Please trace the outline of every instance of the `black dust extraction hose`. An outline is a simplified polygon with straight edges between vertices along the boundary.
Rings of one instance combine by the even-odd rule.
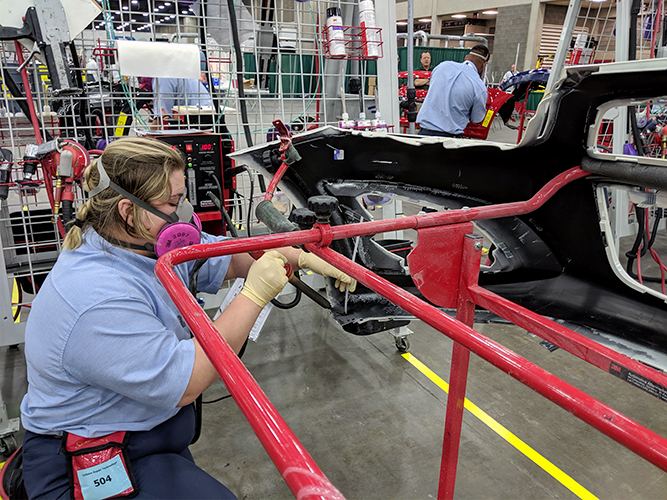
[[[2,80],[16,101],[16,103],[21,109],[25,116],[29,118],[31,115],[27,100],[24,98],[23,94],[12,78],[7,68],[3,68],[4,79]],[[38,117],[34,117],[36,118],[39,130],[43,133],[44,137],[43,138],[44,142],[48,142],[53,140],[53,138],[49,132],[44,128]]]
[[[243,55],[241,49],[241,44],[238,32],[238,26],[234,4],[234,0],[227,0],[228,9],[230,18],[230,24],[237,63],[237,81],[238,93],[244,132],[246,138],[247,146],[252,147],[253,143],[248,121],[247,109],[246,107],[243,83]],[[262,192],[266,192],[266,188],[263,177],[260,174],[259,178],[260,188]],[[253,184],[252,174],[251,176],[251,189]]]
[[[81,71],[75,71],[75,76],[78,87],[80,88],[82,93],[79,97],[78,101],[79,107],[79,118],[83,128],[83,132],[87,143],[90,147],[87,149],[93,149],[97,146],[93,142],[92,134],[87,115],[86,116],[85,93]],[[72,40],[69,45],[73,63],[75,68],[80,68],[80,62],[74,42]]]
[[[642,257],[652,248],[656,238],[659,224],[663,216],[663,208],[657,209],[656,216],[650,237],[647,242],[647,228],[645,222],[646,208],[635,207],[635,211],[638,224],[638,230],[636,238],[630,251],[626,252],[626,256],[628,259],[626,271],[634,280],[640,277],[632,271],[635,259]],[[642,277],[642,281],[657,283],[662,283],[662,277]],[[639,246],[643,244],[641,254],[639,254]]]

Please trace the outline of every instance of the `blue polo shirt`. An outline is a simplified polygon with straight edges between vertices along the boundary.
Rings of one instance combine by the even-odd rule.
[[[174,106],[211,106],[211,98],[209,92],[200,80],[194,79],[172,78],[154,78],[152,84],[153,91],[155,96],[154,111],[156,116],[172,115]]]
[[[417,121],[421,127],[432,130],[450,133],[456,135],[460,135],[470,121],[477,123],[482,122],[486,113],[487,90],[473,63],[467,60],[462,63],[450,61],[444,61],[437,65],[431,73],[430,85],[428,93],[418,114]]]
[[[21,404],[22,424],[26,429],[39,434],[61,434],[64,430],[86,437],[95,437],[122,430],[135,431],[150,430],[173,416],[189,382],[194,364],[194,345],[188,328],[155,273],[155,260],[109,244],[93,231],[88,230],[80,247],[73,251],[63,251],[35,299],[26,325],[25,344],[29,389]],[[208,259],[198,274],[199,290],[215,294],[223,283],[231,257]],[[177,274],[187,284],[192,261],[175,267]],[[224,239],[205,234],[201,242],[208,243]]]

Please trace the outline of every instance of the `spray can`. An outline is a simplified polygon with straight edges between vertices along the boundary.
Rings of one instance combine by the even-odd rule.
[[[362,28],[363,55],[366,57],[379,57],[379,35],[376,29],[375,14],[373,0],[361,0],[359,3],[359,21]]]
[[[346,56],[346,51],[344,37],[344,32],[340,8],[336,7],[327,8],[327,17],[326,22],[329,50],[330,56],[334,58],[342,58]]]
[[[386,121],[381,118],[380,113],[381,112],[377,111],[376,110],[375,117],[371,122],[371,129],[378,132],[388,132],[388,127]]]
[[[344,89],[342,86],[340,89],[341,94],[342,108],[343,111],[341,119],[339,122],[339,128],[344,129],[353,129],[356,127],[356,123],[354,120],[350,120],[349,115],[346,110],[345,95]]]
[[[370,130],[371,128],[371,120],[367,119],[366,116],[365,112],[360,112],[359,114],[359,118],[356,123],[356,127],[354,127],[358,130]]]

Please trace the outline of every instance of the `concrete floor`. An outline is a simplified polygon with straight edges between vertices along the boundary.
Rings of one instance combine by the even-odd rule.
[[[329,479],[349,499],[395,499],[436,498],[447,395],[396,351],[392,335],[385,333],[359,338],[343,332],[323,311],[305,301],[290,312],[274,310],[257,343],[251,343],[242,361]],[[665,499],[667,475],[479,358],[472,356],[467,395],[469,400],[541,456],[538,465],[467,410],[465,414],[455,498],[468,499],[501,499],[586,498],[586,493],[605,499]],[[202,438],[192,449],[198,464],[229,486],[242,499],[278,499],[291,497],[288,489],[233,401],[228,399],[205,406]],[[483,324],[476,329],[658,433],[667,436],[664,403],[558,349],[554,353],[539,345],[540,339],[515,326]],[[429,327],[413,321],[410,353],[443,379],[448,380],[452,341]],[[206,391],[204,400],[213,400],[227,393],[220,382]],[[559,469],[553,478],[543,467],[546,460]]]
[[[274,309],[257,342],[251,342],[242,360],[330,481],[349,499],[436,499],[447,394],[396,351],[393,337],[388,332],[360,338],[344,332],[327,313],[304,298],[296,308],[286,311]],[[630,500],[667,498],[667,474],[473,355],[466,396],[482,413],[465,411],[455,497],[459,499],[553,499],[590,498]],[[202,438],[191,448],[198,464],[229,487],[240,499],[259,500],[294,498],[232,399],[204,405]],[[553,352],[540,345],[540,339],[515,326],[480,324],[475,329],[661,435],[667,436],[664,403],[649,395],[559,349]],[[410,354],[447,382],[452,341],[421,322],[411,322]],[[22,346],[0,348],[0,389],[10,417],[18,416],[18,405],[26,387]],[[206,402],[228,394],[220,381],[203,394]]]

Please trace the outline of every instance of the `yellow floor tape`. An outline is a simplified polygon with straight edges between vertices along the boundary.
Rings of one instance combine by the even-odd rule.
[[[464,406],[471,413],[484,423],[522,453],[580,498],[587,500],[598,500],[596,496],[591,493],[573,479],[544,457],[529,446],[466,398]],[[401,355],[410,363],[446,393],[448,393],[449,386],[446,382],[410,353],[406,353]]]

